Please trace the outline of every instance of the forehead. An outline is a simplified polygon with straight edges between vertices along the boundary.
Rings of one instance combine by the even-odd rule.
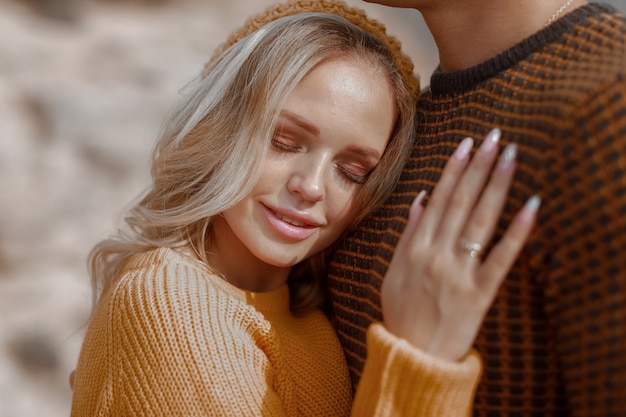
[[[319,130],[319,136],[356,143],[361,143],[378,148],[385,147],[394,125],[395,115],[393,94],[385,75],[381,70],[365,60],[341,56],[322,62],[307,74],[288,97],[285,104],[286,110],[307,120]]]

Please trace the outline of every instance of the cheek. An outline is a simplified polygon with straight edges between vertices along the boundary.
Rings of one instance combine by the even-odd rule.
[[[288,178],[289,169],[285,161],[267,159],[263,165],[260,172],[259,178],[255,184],[253,193],[265,192],[270,191],[285,184]]]
[[[279,180],[284,180],[289,177],[289,176],[293,170],[293,165],[298,165],[292,159],[284,158],[276,158],[268,157],[263,164],[257,184],[273,183]]]
[[[335,193],[327,199],[327,214],[330,218],[332,215],[332,221],[336,224],[338,228],[345,229],[352,221],[356,215],[357,209],[355,202],[356,196],[356,191],[352,190],[348,191],[345,190]]]

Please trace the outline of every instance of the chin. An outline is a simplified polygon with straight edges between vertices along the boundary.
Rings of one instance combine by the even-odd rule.
[[[283,252],[281,253],[266,253],[265,256],[259,256],[259,259],[263,262],[273,267],[278,268],[290,268],[299,263],[303,260],[307,258],[308,256],[301,254],[287,253]]]

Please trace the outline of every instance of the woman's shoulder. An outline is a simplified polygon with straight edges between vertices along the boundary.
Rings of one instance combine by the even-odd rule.
[[[246,298],[244,292],[225,282],[205,265],[184,251],[168,248],[157,248],[149,251],[133,255],[125,262],[118,280],[108,296],[117,309],[127,310],[141,308],[144,313],[162,314],[164,310],[171,314],[176,311],[187,314],[192,311],[205,309],[207,305],[219,307],[229,305],[241,309],[246,309]],[[226,312],[223,308],[216,308],[215,313]]]
[[[202,263],[190,254],[190,251],[184,248],[159,247],[148,251],[133,254],[128,257],[121,268],[121,276],[124,277],[130,275],[144,274],[148,273],[157,274],[164,273],[165,270],[178,269],[185,270],[199,274],[208,276],[212,275],[210,270]]]
[[[227,283],[207,266],[184,248],[177,249],[162,247],[145,252],[134,254],[125,262],[121,272],[118,287],[140,287],[154,291],[171,291],[183,287],[188,289],[209,288],[225,293],[239,299],[246,300],[241,291]]]

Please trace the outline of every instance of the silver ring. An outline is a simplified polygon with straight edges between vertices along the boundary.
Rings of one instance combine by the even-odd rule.
[[[483,246],[476,242],[471,241],[465,238],[460,238],[459,243],[460,247],[469,253],[470,257],[475,258],[481,258],[484,252]]]

